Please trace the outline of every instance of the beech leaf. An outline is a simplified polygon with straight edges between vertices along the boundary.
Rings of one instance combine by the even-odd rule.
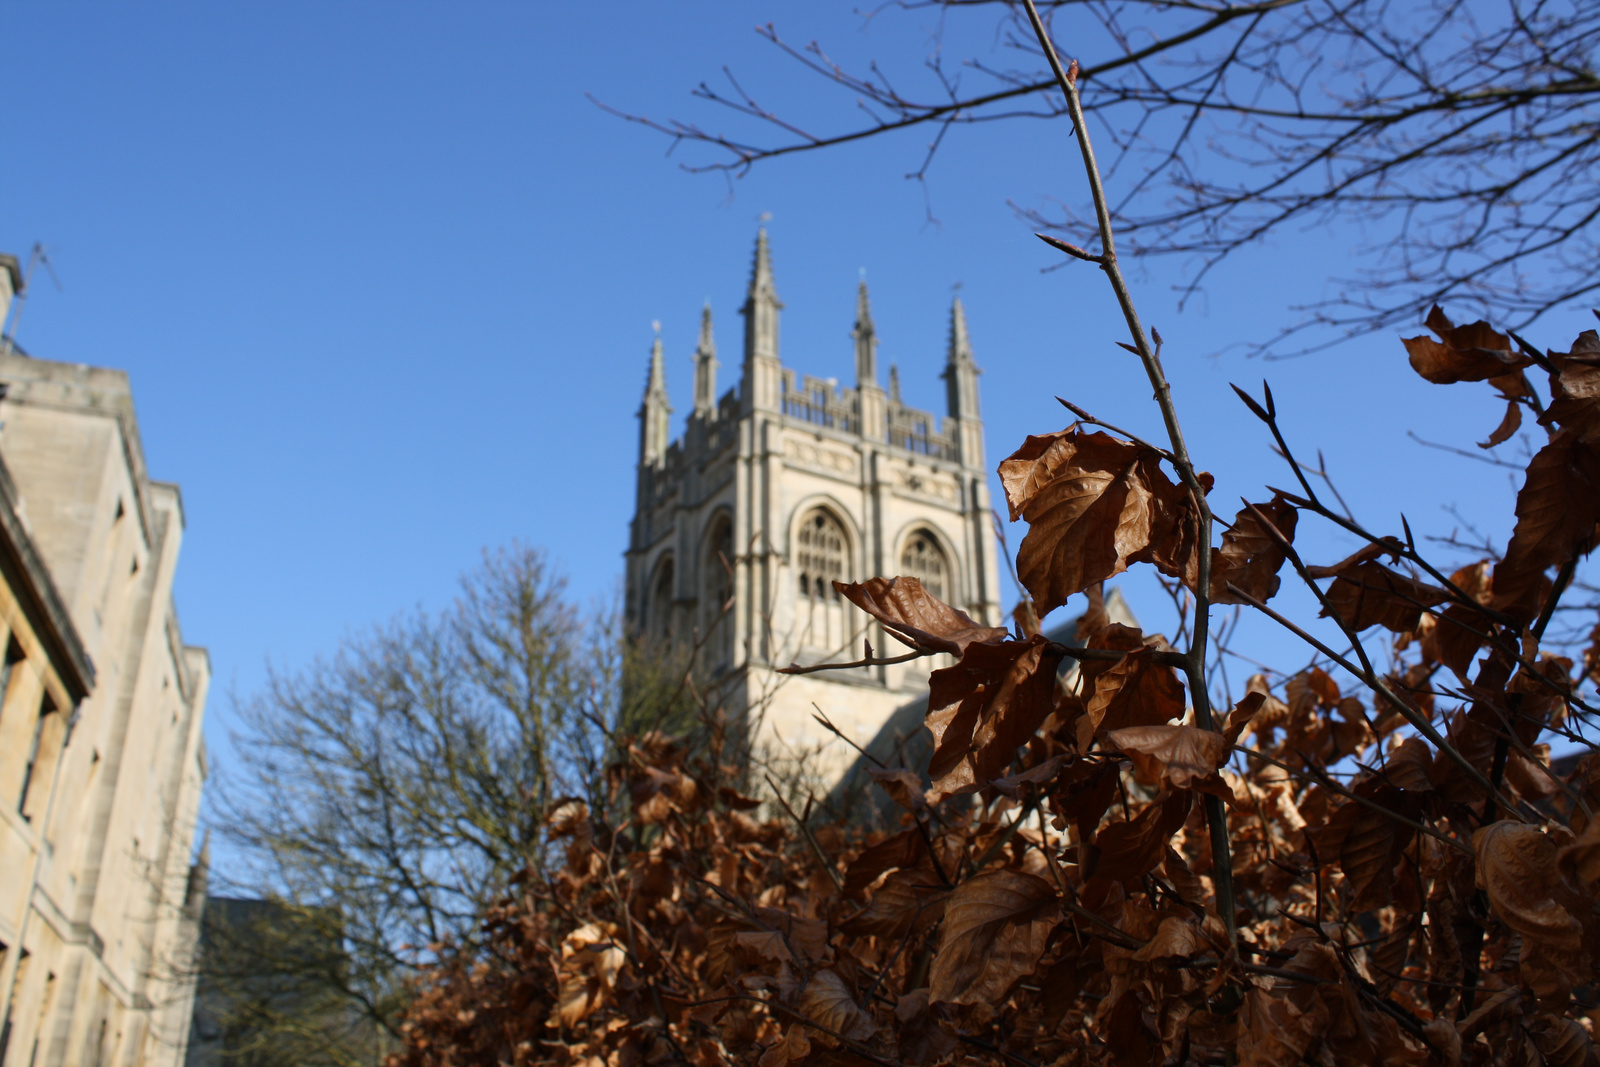
[[[1440,337],[1438,341],[1423,337],[1403,339],[1411,365],[1424,379],[1437,384],[1489,380],[1529,365],[1530,359],[1513,351],[1511,339],[1481,321],[1457,328],[1436,304],[1425,319],[1425,325]]]
[[[929,681],[929,709],[924,721],[936,743],[928,770],[933,785],[927,797],[930,802],[977,789],[1003,774],[1015,758],[1017,748],[1028,741],[1054,709],[1056,670],[1064,654],[1039,635],[1027,641],[1009,641],[996,645],[973,643],[957,665],[931,673]]]
[[[573,931],[562,941],[558,969],[560,985],[559,998],[551,1019],[552,1025],[572,1027],[605,1004],[612,993],[618,976],[627,959],[626,951],[612,940],[618,932],[610,923],[588,923]]]
[[[930,975],[930,1000],[955,1004],[1000,1004],[1019,980],[1032,973],[1060,916],[1056,888],[1040,877],[1014,869],[981,872],[957,887],[946,903],[939,944]]]
[[[1298,1067],[1321,1027],[1315,1011],[1298,1009],[1287,1000],[1258,988],[1251,988],[1246,995],[1239,1028],[1237,1051],[1239,1067]]]
[[[1555,372],[1550,377],[1552,399],[1540,421],[1547,426],[1558,426],[1574,432],[1580,439],[1590,443],[1600,437],[1600,337],[1593,329],[1582,333],[1574,342],[1569,353],[1550,352],[1548,357]]]
[[[850,934],[875,936],[895,940],[902,938],[915,927],[931,924],[943,915],[943,903],[950,892],[940,882],[930,863],[924,863],[917,866],[894,870],[873,893],[868,907],[841,925]]]
[[[1094,837],[1095,851],[1090,873],[1092,877],[1129,884],[1140,879],[1162,861],[1169,840],[1185,822],[1192,805],[1193,793],[1186,791],[1172,792],[1159,802],[1149,804],[1132,820],[1108,823]]]
[[[869,774],[885,791],[896,804],[910,811],[916,812],[927,808],[926,796],[921,777],[915,772],[904,768],[888,769],[874,767],[867,770]]]
[[[1100,730],[1114,730],[1134,726],[1160,725],[1181,717],[1185,710],[1184,688],[1175,669],[1153,661],[1150,647],[1141,644],[1117,661],[1098,661],[1085,664],[1080,673],[1085,701],[1085,714],[1078,720],[1079,749],[1087,749],[1089,740]]]
[[[1570,874],[1574,882],[1592,894],[1600,895],[1600,821],[1590,821],[1576,840],[1560,849],[1558,857],[1561,868]]]
[[[1485,891],[1494,914],[1524,938],[1555,948],[1573,950],[1580,948],[1582,931],[1579,923],[1551,894],[1560,879],[1557,865],[1558,849],[1554,841],[1535,826],[1503,820],[1478,829],[1473,835],[1477,886]]]
[[[1181,492],[1158,468],[1159,453],[1099,432],[1085,434],[1076,425],[1056,434],[1032,436],[998,467],[1012,519],[1025,518],[1031,526],[1020,547],[1017,562],[1019,578],[1031,596],[1041,617],[1090,585],[1120,573],[1151,547],[1157,492],[1170,497]]]
[[[1280,582],[1279,571],[1288,554],[1262,523],[1262,516],[1292,544],[1297,522],[1298,511],[1276,494],[1271,502],[1242,508],[1237,514],[1232,528],[1223,534],[1221,547],[1213,553],[1210,597],[1214,604],[1242,604],[1246,601],[1227,590],[1231,583],[1261,602],[1266,602],[1279,590]]]
[[[1506,411],[1500,423],[1485,442],[1479,442],[1479,447],[1486,449],[1495,447],[1507,440],[1517,432],[1521,425],[1522,417],[1522,405],[1514,401],[1508,401]]]
[[[1494,607],[1525,621],[1537,615],[1545,570],[1593,549],[1600,516],[1600,451],[1571,430],[1561,430],[1530,460],[1525,481],[1516,499],[1517,521],[1503,559],[1493,568]]]
[[[1108,731],[1106,736],[1119,749],[1129,755],[1144,776],[1157,780],[1163,777],[1175,788],[1190,788],[1193,780],[1215,774],[1228,755],[1229,744],[1223,734],[1186,725],[1157,725],[1131,727]]]
[[[798,1006],[800,1012],[814,1022],[851,1041],[867,1041],[874,1035],[877,1028],[870,1015],[859,1007],[844,980],[832,968],[817,971],[803,989]]]
[[[898,868],[913,866],[926,854],[926,847],[919,832],[912,830],[902,830],[863,850],[848,867],[841,893],[848,898],[856,898],[885,872]]]
[[[877,619],[892,634],[908,646],[961,656],[972,642],[996,643],[1008,637],[1004,627],[984,626],[926,591],[919,579],[914,577],[898,577],[891,579],[876,577],[861,583],[833,583],[840,594]]]
[[[1528,1027],[1528,1032],[1547,1067],[1596,1067],[1597,1061],[1596,1048],[1587,1030],[1578,1021],[1541,1012]]]
[[[1483,614],[1464,604],[1456,603],[1448,606],[1433,622],[1423,635],[1422,652],[1425,658],[1447,666],[1460,678],[1466,681],[1474,658],[1482,647],[1493,624]]]
[[[1335,818],[1346,818],[1349,824],[1338,854],[1339,862],[1352,889],[1351,909],[1363,912],[1390,903],[1394,882],[1394,869],[1406,840],[1398,833],[1398,824],[1383,812],[1352,802],[1340,809]],[[1376,798],[1378,803],[1390,798]]]
[[[1134,953],[1134,959],[1145,961],[1163,958],[1186,958],[1195,954],[1203,945],[1195,927],[1191,922],[1175,917],[1163,919],[1155,935],[1140,949]]]
[[[1449,595],[1443,590],[1395,571],[1373,559],[1361,559],[1360,554],[1332,567],[1306,569],[1313,578],[1333,576],[1335,580],[1326,592],[1327,608],[1321,614],[1333,614],[1353,630],[1360,631],[1374,625],[1381,625],[1395,633],[1412,634],[1418,629],[1423,611],[1449,599]]]

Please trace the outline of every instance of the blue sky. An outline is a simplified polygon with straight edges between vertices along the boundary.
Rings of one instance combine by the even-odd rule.
[[[690,355],[702,301],[712,301],[728,388],[736,374],[741,298],[758,214],[769,211],[788,365],[849,380],[854,286],[866,268],[885,362],[898,362],[908,402],[942,411],[941,368],[951,287],[960,282],[980,366],[991,460],[1068,421],[1054,394],[1153,437],[1160,428],[1138,366],[1115,346],[1120,320],[1100,277],[1086,265],[1041,274],[1055,260],[1006,205],[1083,196],[1073,148],[1058,125],[994,126],[952,134],[924,189],[903,177],[921,160],[923,134],[768,164],[736,182],[684,173],[663,138],[600,112],[585,93],[627,110],[722,123],[688,94],[727,63],[762,100],[812,115],[827,98],[752,32],[767,21],[800,42],[818,37],[845,61],[879,55],[909,71],[930,48],[929,19],[915,13],[863,21],[847,2],[730,0],[678,3],[145,3],[9,0],[0,5],[0,41],[9,92],[0,185],[0,249],[23,256],[36,239],[50,247],[63,289],[37,280],[17,339],[36,356],[129,370],[151,475],[182,485],[189,524],[176,594],[187,640],[209,647],[216,673],[210,732],[222,739],[230,691],[249,694],[270,662],[292,669],[363,627],[417,606],[441,607],[481,549],[516,538],[547,547],[583,599],[615,593],[632,499],[637,409],[654,320],[661,320],[679,421],[690,405]],[[1499,421],[1486,388],[1428,386],[1409,372],[1394,334],[1362,339],[1310,359],[1263,364],[1236,346],[1269,334],[1351,269],[1358,233],[1325,229],[1286,233],[1214,274],[1205,296],[1179,315],[1172,289],[1194,265],[1167,261],[1134,277],[1145,318],[1168,338],[1168,366],[1198,461],[1219,474],[1216,509],[1231,516],[1240,494],[1291,481],[1227,386],[1270,377],[1295,443],[1311,458],[1320,446],[1357,514],[1390,533],[1404,504],[1418,532],[1447,533],[1450,505],[1503,536],[1512,494],[1509,472],[1420,448],[1406,432],[1468,448]],[[1588,323],[1573,313],[1534,332],[1559,345]],[[1157,592],[1132,582],[1136,609],[1158,616]],[[1328,537],[1325,563],[1352,546]]]

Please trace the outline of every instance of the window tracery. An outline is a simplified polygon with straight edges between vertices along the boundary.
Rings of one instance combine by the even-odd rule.
[[[839,595],[831,583],[846,580],[846,542],[843,529],[835,518],[824,509],[818,508],[810,512],[800,526],[795,566],[798,576],[798,591],[802,597],[839,600]]]
[[[799,609],[796,614],[801,645],[830,651],[839,649],[847,638],[847,620],[844,602],[832,583],[849,581],[848,544],[842,524],[832,513],[822,508],[816,508],[807,513],[798,528],[794,555]]]
[[[669,641],[672,636],[672,616],[674,581],[675,576],[673,559],[670,555],[662,558],[657,564],[655,578],[647,607],[646,635],[653,640],[663,642]]]
[[[949,585],[950,571],[945,553],[931,533],[925,529],[915,531],[908,540],[903,550],[900,563],[900,575],[919,579],[927,592],[936,598],[948,601],[947,589]]]
[[[707,541],[703,570],[702,625],[707,636],[708,661],[713,668],[732,662],[734,627],[731,611],[726,610],[733,591],[733,572],[734,558],[732,525],[726,514],[719,516]]]

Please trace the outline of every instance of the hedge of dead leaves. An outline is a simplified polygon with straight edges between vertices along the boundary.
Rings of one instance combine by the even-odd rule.
[[[1409,535],[1376,537],[1319,501],[1308,483],[1241,510],[1210,552],[1207,598],[1263,610],[1288,575],[1309,584],[1354,651],[1319,645],[1321,663],[1286,677],[1251,677],[1244,698],[1202,729],[1184,687],[1190,652],[1091,612],[1080,625],[1081,649],[977,623],[906,577],[840,586],[841,592],[911,649],[957,657],[932,675],[926,724],[935,741],[928,767],[873,772],[902,814],[892,833],[810,825],[800,816],[764,819],[714,745],[695,750],[655,734],[624,743],[605,797],[564,801],[548,826],[567,863],[545,883],[526,881],[488,918],[481,950],[448,953],[419,983],[399,1065],[535,1064],[814,1067],[838,1063],[1070,1065],[1513,1064],[1593,1067],[1600,930],[1600,758],[1552,770],[1548,742],[1574,739],[1593,710],[1578,695],[1600,652],[1577,664],[1541,646],[1555,605],[1600,529],[1600,338],[1586,332],[1568,352],[1538,353],[1480,323],[1457,328],[1436,308],[1427,323],[1438,337],[1406,341],[1413,367],[1431,382],[1488,382],[1509,404],[1492,443],[1507,439],[1528,409],[1549,436],[1529,463],[1505,557],[1443,572],[1427,564]],[[1141,562],[1199,591],[1197,514],[1208,505],[1164,471],[1162,450],[1077,426],[1029,440],[999,467],[1013,517],[1029,521],[1017,569],[1040,614]],[[1337,522],[1368,542],[1345,561],[1308,565],[1294,548],[1295,527],[1310,517]],[[1372,626],[1394,635],[1380,669],[1357,638]],[[1226,841],[1212,842],[1207,797],[1225,805]],[[1283,445],[1270,399],[1246,401]],[[1080,665],[1071,685],[1057,682],[1069,655]],[[1548,375],[1548,400],[1532,387],[1532,370]]]

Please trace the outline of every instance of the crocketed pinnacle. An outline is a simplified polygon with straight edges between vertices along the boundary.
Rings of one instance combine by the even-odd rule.
[[[694,407],[695,414],[704,418],[714,416],[716,397],[718,363],[713,332],[712,311],[708,301],[703,308],[698,342],[694,355],[695,380]]]
[[[778,312],[784,307],[776,292],[767,235],[764,226],[758,232],[753,268],[746,301],[741,311],[746,320],[745,358],[747,362],[755,357],[778,358]]]
[[[979,418],[977,376],[980,372],[974,361],[970,343],[964,309],[960,299],[955,297],[952,305],[947,360],[942,376],[947,385],[947,411],[950,416],[966,419]]]
[[[872,319],[867,284],[863,277],[859,284],[856,319],[852,334],[855,345],[855,359],[858,387],[876,385],[876,355],[877,341],[874,323]]]
[[[670,416],[672,412],[665,379],[665,363],[661,338],[658,332],[652,344],[649,371],[643,400],[639,413],[641,428],[640,461],[646,464],[657,464],[665,456],[669,442]]]

